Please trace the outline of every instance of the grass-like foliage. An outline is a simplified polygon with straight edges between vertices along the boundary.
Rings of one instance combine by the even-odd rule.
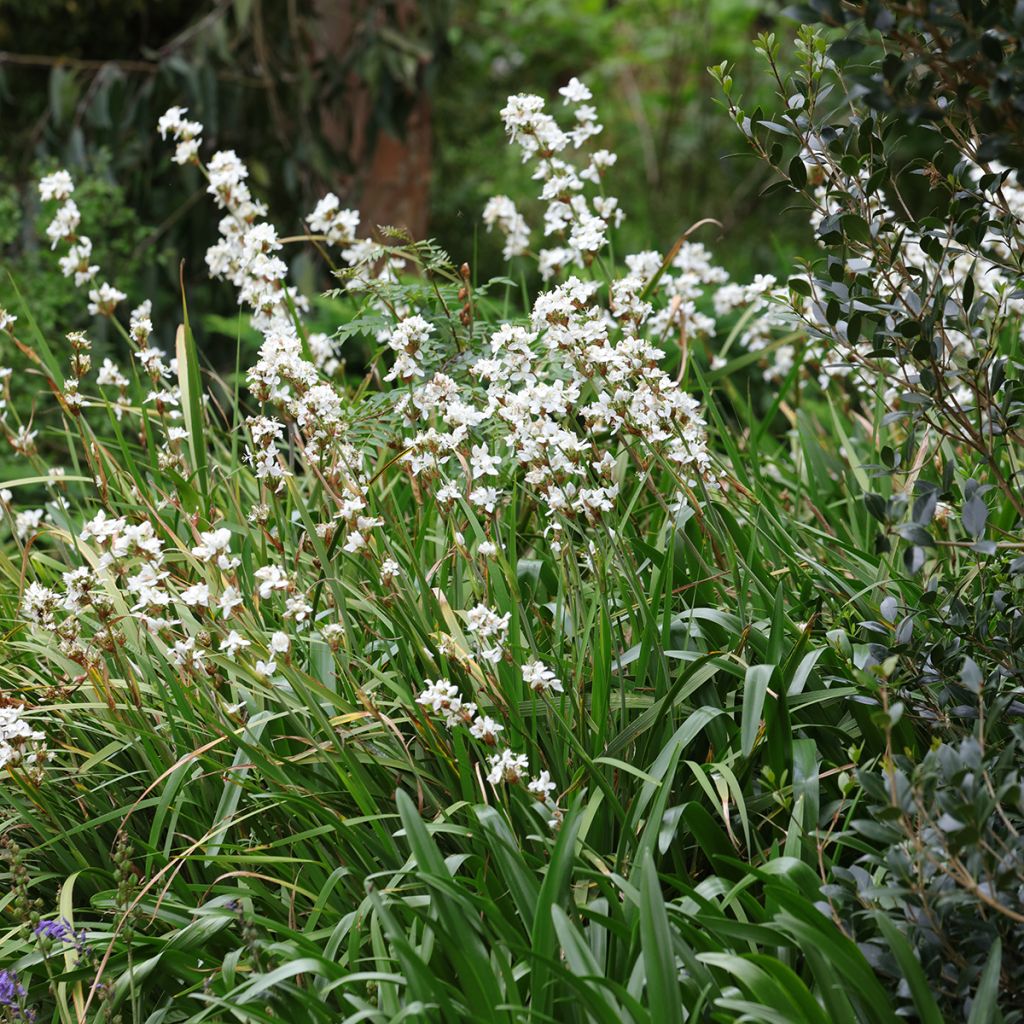
[[[586,86],[573,79],[556,117],[537,96],[511,96],[502,118],[538,182],[547,248],[536,250],[529,209],[497,196],[483,216],[504,238],[513,274],[535,259],[541,281],[479,281],[435,247],[389,232],[359,241],[357,215],[326,196],[301,237],[279,238],[234,152],[203,158],[202,127],[175,107],[159,123],[179,162],[199,169],[222,219],[209,270],[232,283],[262,340],[257,360],[233,375],[203,367],[200,316],[183,297],[181,325],[153,325],[144,303],[121,325],[122,292],[103,281],[63,171],[40,183],[61,265],[123,336],[126,361],[95,366],[86,334],[59,345],[33,328],[31,295],[0,321],[26,369],[10,376],[4,429],[25,470],[2,495],[9,531],[0,550],[4,896],[0,1012],[7,1021],[102,1022],[298,1021],[859,1022],[1019,1021],[1024,871],[1021,843],[1021,602],[1019,213],[1024,195],[998,170],[974,167],[966,139],[949,213],[913,230],[872,175],[885,157],[882,129],[849,106],[816,119],[835,74],[818,38],[801,34],[802,69],[780,87],[786,114],[745,116],[719,68],[739,128],[811,203],[825,253],[781,289],[768,277],[738,286],[688,237],[668,253],[616,254],[612,164]],[[316,332],[280,253],[308,241],[335,267],[345,322]],[[972,234],[962,227],[963,192],[996,213]],[[345,362],[354,342],[374,347],[365,367]],[[42,385],[30,423],[24,396]]]

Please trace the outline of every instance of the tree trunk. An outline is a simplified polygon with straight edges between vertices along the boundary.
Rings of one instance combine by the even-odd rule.
[[[348,167],[340,170],[330,185],[340,193],[344,201],[359,208],[364,233],[372,233],[379,225],[405,228],[415,239],[425,238],[428,222],[432,151],[431,101],[428,91],[421,85],[430,59],[424,59],[417,71],[415,93],[399,97],[410,102],[393,104],[399,133],[393,133],[375,123],[375,98],[366,82],[353,70],[345,76],[343,87],[322,102],[318,113],[324,137],[336,152],[346,155]],[[374,34],[374,26],[365,24],[367,18],[386,19],[389,28],[404,35],[414,30],[421,0],[399,0],[384,11],[379,4],[338,0],[314,0],[318,29],[314,44],[314,59],[343,68],[350,64],[354,48],[366,44],[366,36]]]

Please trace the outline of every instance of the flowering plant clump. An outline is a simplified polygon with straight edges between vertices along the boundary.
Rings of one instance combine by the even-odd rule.
[[[104,507],[70,529],[82,564],[63,573],[61,586],[29,585],[21,613],[84,674],[124,671],[124,640],[147,647],[184,681],[223,680],[216,696],[226,714],[254,710],[243,697],[253,680],[287,680],[293,645],[330,644],[341,626],[329,601],[314,601],[307,566],[280,564],[280,525],[270,526],[271,506],[297,476],[317,493],[289,528],[305,535],[299,549],[352,555],[355,579],[374,578],[386,595],[401,582],[403,565],[389,545],[384,488],[407,487],[440,510],[440,523],[464,552],[466,525],[479,535],[478,555],[497,555],[500,517],[511,500],[535,502],[544,512],[542,550],[560,564],[582,534],[606,534],[627,467],[667,473],[660,498],[677,512],[697,502],[699,490],[716,485],[699,405],[659,366],[666,352],[656,343],[674,331],[683,339],[709,335],[715,325],[694,303],[705,284],[725,285],[727,277],[697,244],[680,245],[668,272],[655,252],[627,257],[627,276],[606,283],[588,274],[623,214],[614,198],[583,194],[615,160],[600,149],[579,168],[556,154],[581,147],[601,130],[587,88],[575,80],[563,91],[576,125],[563,133],[538,97],[514,96],[502,114],[510,137],[537,166],[547,233],[566,243],[537,257],[544,278],[565,277],[537,296],[528,320],[463,329],[439,319],[435,310],[385,302],[377,285],[393,281],[404,261],[357,237],[358,215],[327,195],[308,219],[311,230],[353,267],[346,289],[370,294],[371,304],[393,318],[376,332],[389,354],[387,443],[397,454],[394,479],[375,471],[381,444],[362,445],[354,428],[361,411],[331,376],[338,365],[331,339],[305,331],[302,318],[309,305],[288,281],[281,240],[247,185],[248,169],[233,151],[201,159],[202,125],[173,107],[160,119],[159,132],[177,143],[174,161],[199,166],[222,220],[206,260],[210,275],[230,281],[264,341],[246,379],[256,411],[244,421],[253,500],[243,519],[223,526],[224,509],[194,509],[186,535],[160,528],[152,514],[112,514]],[[85,393],[92,370],[87,336],[69,335],[73,355],[60,398],[71,414],[110,405],[116,417],[141,416],[160,433],[155,455],[160,469],[188,475],[196,451],[197,411],[181,388],[190,371],[180,337],[176,358],[158,347],[145,301],[130,315],[127,340],[150,389],[133,403],[128,374],[107,360],[96,375],[99,393]],[[522,657],[509,641],[510,612],[499,613],[484,601],[462,612],[469,644],[442,635],[436,651],[492,692],[481,707],[453,695],[456,711],[432,697],[416,702],[465,726],[485,748],[490,784],[529,782],[528,756],[504,747],[502,666]],[[49,234],[81,249],[70,175],[62,170],[39,183],[42,199],[61,202]],[[555,673],[534,657],[519,667],[517,690],[544,696],[565,692]],[[111,317],[126,295],[106,287],[90,296],[90,311]],[[719,312],[762,293],[760,284],[715,298]],[[559,818],[547,773],[527,787]],[[185,512],[180,495],[160,494],[154,508]],[[42,527],[42,509],[18,527],[23,539]],[[250,527],[265,537],[258,555],[244,538]],[[87,451],[99,484],[105,475]],[[441,333],[462,350],[454,358]]]
[[[923,1009],[911,943],[926,947],[857,881],[952,849],[958,891],[1015,921],[1014,786],[992,788],[994,858],[939,839],[964,787],[1006,758],[1019,681],[1016,466],[1001,440],[1014,425],[1012,404],[981,406],[980,381],[1020,340],[1006,234],[977,236],[966,275],[931,243],[937,229],[902,234],[869,180],[803,119],[828,64],[817,36],[802,33],[803,78],[782,122],[794,130],[792,174],[811,201],[822,245],[858,238],[864,252],[791,277],[736,283],[686,231],[670,250],[613,255],[624,212],[608,190],[620,164],[607,147],[590,86],[572,78],[553,114],[539,95],[511,95],[500,118],[534,183],[536,199],[493,198],[482,213],[515,271],[527,261],[541,286],[518,305],[509,278],[483,282],[436,247],[383,229],[361,236],[359,214],[328,194],[305,219],[306,234],[279,233],[236,152],[206,153],[203,124],[175,106],[157,124],[175,162],[201,173],[218,224],[205,260],[210,276],[229,283],[260,344],[237,386],[203,370],[186,294],[180,323],[156,323],[153,303],[102,281],[64,170],[39,183],[61,267],[120,338],[124,359],[94,359],[89,331],[71,333],[61,355],[24,315],[0,312],[0,329],[28,359],[58,409],[59,429],[0,406],[1,428],[24,471],[0,495],[7,532],[0,568],[9,584],[0,737],[4,808],[30,842],[6,846],[13,968],[0,982],[8,1018],[45,1004],[61,1020],[342,1020],[633,1021],[709,1019],[896,1021]],[[289,251],[308,240],[333,270],[343,323],[317,332],[309,301],[290,280]],[[979,767],[966,782],[932,743],[968,718],[982,736],[960,746]],[[969,557],[993,557],[1000,596],[989,595]],[[375,346],[367,365],[350,365],[345,345],[355,337]],[[937,320],[907,281],[945,292]],[[884,438],[879,465],[913,469],[893,485],[869,462]],[[942,899],[943,919],[957,935],[961,902]],[[917,847],[901,830],[915,813],[926,821]],[[950,400],[932,407],[912,398],[932,386]],[[851,317],[877,324],[868,352]],[[913,339],[925,332],[942,340],[923,357]],[[952,465],[961,445],[990,460]],[[862,797],[887,825],[863,824]],[[920,332],[905,327],[904,311],[916,303]],[[997,953],[971,992],[1002,969]],[[928,258],[900,257],[910,238]],[[987,923],[997,945],[1012,933]]]

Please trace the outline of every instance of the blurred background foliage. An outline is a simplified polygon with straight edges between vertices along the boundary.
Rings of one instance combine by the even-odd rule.
[[[742,77],[764,92],[755,102],[769,102],[771,84],[753,68],[752,38],[775,23],[772,0],[546,0],[512,5],[486,0],[458,6],[449,28],[447,65],[435,101],[440,123],[432,205],[432,229],[452,250],[476,225],[479,210],[490,194],[505,193],[515,196],[533,193],[512,151],[502,151],[495,117],[509,92],[527,91],[550,97],[571,76],[578,73],[591,87],[606,127],[601,144],[619,154],[619,164],[609,176],[609,191],[620,196],[629,218],[618,236],[624,252],[670,247],[692,223],[707,216],[720,220],[723,229],[706,229],[700,238],[715,249],[729,269],[741,276],[775,268],[810,237],[801,214],[779,219],[779,210],[757,201],[767,179],[756,162],[748,159],[733,128],[718,109],[716,87],[705,69],[715,60],[736,61]],[[489,264],[497,258],[499,248],[493,240],[485,253]]]
[[[623,251],[669,247],[693,222],[713,216],[723,227],[705,226],[700,236],[737,277],[784,268],[810,240],[804,217],[758,200],[767,171],[743,154],[730,121],[716,106],[707,66],[728,58],[767,100],[770,82],[742,71],[753,58],[751,39],[775,21],[773,0],[350,0],[161,0],[0,0],[0,254],[45,330],[84,326],[83,299],[61,278],[42,238],[35,182],[41,172],[66,165],[80,185],[76,198],[105,272],[136,301],[149,296],[170,321],[181,258],[193,307],[228,313],[233,299],[206,281],[202,253],[213,240],[211,215],[197,171],[174,166],[154,127],[168,105],[182,104],[206,125],[205,148],[234,148],[249,165],[256,194],[270,202],[272,219],[283,233],[297,231],[318,197],[330,189],[362,213],[364,231],[381,224],[402,225],[416,237],[435,237],[457,261],[470,260],[479,279],[503,272],[499,240],[480,230],[480,212],[490,194],[533,194],[514,152],[504,144],[498,111],[511,91],[534,91],[549,97],[575,73],[590,83],[607,129],[604,144],[621,155],[609,184],[630,215],[618,238]],[[294,256],[294,277],[309,293],[329,284],[322,270],[305,254]],[[0,281],[0,305],[18,306],[5,273]],[[107,324],[93,326],[100,342]]]

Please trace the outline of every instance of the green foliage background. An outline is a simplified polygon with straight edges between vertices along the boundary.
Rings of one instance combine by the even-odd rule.
[[[37,257],[33,189],[40,172],[61,165],[103,192],[99,210],[86,211],[116,247],[103,262],[129,292],[163,301],[185,257],[190,290],[207,290],[201,257],[210,240],[196,176],[187,194],[155,132],[156,119],[171,103],[184,105],[207,126],[207,147],[235,148],[250,167],[257,193],[271,204],[271,217],[283,231],[296,230],[321,193],[356,174],[346,154],[324,138],[316,110],[346,104],[348,75],[367,85],[373,102],[368,131],[401,133],[407,108],[423,90],[432,97],[433,152],[428,231],[458,260],[472,259],[483,277],[502,271],[499,242],[481,230],[480,211],[493,193],[521,194],[526,174],[504,143],[497,113],[510,91],[551,95],[574,74],[587,78],[606,124],[606,145],[622,154],[621,173],[611,175],[609,190],[620,197],[628,219],[622,235],[626,248],[670,247],[693,222],[707,216],[721,221],[702,236],[737,276],[784,266],[810,240],[803,220],[757,202],[766,171],[740,151],[734,131],[716,108],[707,66],[726,59],[750,68],[752,36],[775,21],[773,0],[544,0],[509,3],[485,0],[412,3],[414,16],[397,25],[391,3],[352,4],[364,15],[358,44],[343,67],[313,61],[309,48],[317,27],[309,5],[240,0],[221,2],[111,5],[104,0],[0,5],[0,112],[5,131],[0,160],[0,246],[6,267],[22,278],[44,274],[55,305],[38,311],[41,326],[70,328],[76,312],[56,297],[69,295],[49,261]],[[298,277],[314,287],[325,282],[301,267]],[[358,190],[339,190],[344,202],[358,203]],[[7,281],[0,281],[0,305],[10,299]]]

